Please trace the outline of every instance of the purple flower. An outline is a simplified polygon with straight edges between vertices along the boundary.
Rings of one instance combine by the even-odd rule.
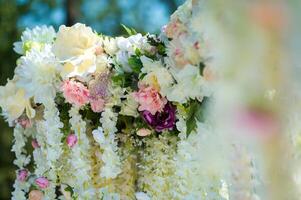
[[[158,112],[153,115],[148,111],[144,111],[142,112],[142,116],[146,123],[150,125],[152,127],[158,132],[161,132],[166,129],[171,130],[174,128],[176,120],[175,112],[176,110],[174,106],[170,103],[167,103],[163,109],[163,111],[162,112]]]

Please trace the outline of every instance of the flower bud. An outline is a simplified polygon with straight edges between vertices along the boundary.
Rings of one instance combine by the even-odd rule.
[[[66,141],[69,148],[72,148],[76,143],[77,145],[77,140],[78,140],[76,135],[74,134],[69,134],[67,137]]]
[[[28,176],[28,170],[24,169],[18,171],[17,179],[22,182],[26,181],[26,180]]]
[[[30,190],[29,196],[29,200],[42,200],[44,195],[43,194],[41,191],[37,190],[32,190],[31,192]]]
[[[40,148],[40,145],[39,145],[37,140],[35,139],[33,139],[31,143],[33,148],[36,149],[36,148]]]
[[[137,135],[140,136],[144,137],[150,135],[151,134],[151,130],[144,128],[142,128],[137,131]]]
[[[40,177],[36,179],[35,182],[41,189],[45,189],[49,187],[49,180],[47,178],[43,177]]]

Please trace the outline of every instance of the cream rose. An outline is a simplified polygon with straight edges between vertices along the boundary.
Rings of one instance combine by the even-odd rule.
[[[31,107],[29,99],[25,97],[25,92],[23,89],[17,88],[14,80],[8,80],[8,83],[4,86],[0,86],[0,106],[3,110],[3,114],[7,117],[8,121],[10,122],[16,119],[22,115],[24,111],[26,109],[26,113],[29,118],[33,118],[35,114],[35,111]]]
[[[98,37],[96,33],[94,33],[90,27],[87,27],[83,24],[78,23],[70,27],[67,27],[63,25],[59,28],[57,35],[56,41],[54,42],[53,51],[56,56],[64,65],[61,71],[61,75],[64,77],[79,76],[84,76],[89,73],[93,73],[96,68],[96,57],[95,53],[96,53],[97,46],[101,45],[100,42],[100,37]]]

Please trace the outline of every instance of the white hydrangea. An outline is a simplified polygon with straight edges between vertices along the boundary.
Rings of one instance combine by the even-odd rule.
[[[145,56],[143,56],[140,58],[143,64],[143,68],[141,70],[142,73],[146,73],[147,74],[143,79],[142,81],[148,84],[155,86],[157,84],[159,85],[160,93],[160,94],[164,96],[166,95],[169,88],[170,88],[174,81],[172,76],[166,68],[165,69],[161,61],[154,61],[149,58]]]
[[[177,83],[175,84],[171,87],[167,89],[167,99],[171,101],[179,102],[180,103],[184,103],[188,101],[186,100],[193,99],[201,99],[205,96],[209,96],[210,94],[210,90],[208,86],[208,84],[200,74],[199,69],[198,67],[190,65],[187,65],[187,66],[179,71],[175,71],[174,70],[173,75]]]
[[[53,99],[56,94],[56,80],[57,71],[59,64],[55,58],[51,50],[51,45],[45,45],[45,47],[40,51],[33,50],[29,52],[26,56],[21,57],[20,62],[15,71],[15,73],[18,78],[17,82],[17,86],[24,89],[27,97],[34,97],[35,103],[44,103],[48,99]]]
[[[105,164],[101,167],[100,172],[101,177],[108,178],[106,179],[112,178],[116,178],[119,173],[120,175],[121,171],[121,163],[120,158],[117,151],[118,151],[117,143],[115,140],[115,133],[117,130],[116,126],[117,118],[116,114],[111,111],[111,110],[112,109],[106,108],[102,114],[102,118],[100,120],[101,124],[102,122],[102,127],[100,127],[92,132],[93,136],[95,140],[103,151],[101,158],[104,163]]]
[[[32,29],[26,28],[27,29],[23,32],[21,37],[21,41],[15,42],[14,44],[14,48],[15,52],[23,55],[29,50],[33,49],[38,50],[45,44],[51,44],[56,36],[56,32],[52,26],[48,26],[48,27],[44,25],[45,26],[36,26],[36,27]]]

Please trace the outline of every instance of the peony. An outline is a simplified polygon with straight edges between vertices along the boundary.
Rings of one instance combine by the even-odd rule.
[[[166,129],[171,130],[175,127],[176,121],[176,110],[174,106],[170,103],[167,103],[164,108],[162,112],[158,112],[155,114],[153,114],[146,110],[147,111],[143,111],[142,116],[146,123],[152,127],[158,132],[161,132]]]
[[[99,45],[100,39],[95,32],[94,33],[90,27],[87,27],[83,24],[77,23],[71,27],[67,27],[63,25],[59,28],[56,41],[54,42],[53,51],[58,58],[61,62],[65,63],[61,70],[61,74],[64,78],[74,76],[84,76],[95,71],[96,67],[95,63],[96,61],[96,50]]]
[[[16,83],[18,87],[23,88],[26,94],[26,98],[34,97],[35,103],[45,103],[49,98],[53,99],[56,94],[55,84],[56,80],[57,70],[59,64],[55,58],[51,51],[51,46],[47,45],[40,51],[32,50],[25,56],[21,57],[20,62],[15,71],[16,76],[19,78]]]
[[[152,114],[154,115],[155,113],[160,112],[162,111],[167,101],[166,99],[161,97],[157,90],[150,86],[146,87],[144,86],[140,86],[140,88],[138,92],[134,92],[133,94],[135,99],[140,105],[138,108],[139,111],[148,111]]]
[[[64,81],[61,87],[61,91],[62,91],[65,98],[68,103],[73,104],[78,107],[80,107],[88,103],[89,101],[89,90],[81,83],[77,82],[73,80],[68,80]]]
[[[11,122],[19,117],[23,114],[24,110],[26,110],[26,113],[29,118],[33,118],[35,116],[35,112],[32,108],[29,99],[25,97],[25,91],[22,89],[17,87],[15,83],[16,79],[12,80],[8,80],[8,83],[4,86],[0,86],[0,106],[2,109],[2,114],[6,117],[7,117],[8,121]]]
[[[43,200],[44,195],[43,194],[41,191],[37,190],[32,190],[31,192],[30,190],[29,196],[29,200]]]
[[[36,179],[35,182],[41,189],[45,189],[49,187],[49,183],[50,184],[48,179],[44,177],[40,177]]]
[[[78,140],[76,135],[74,134],[69,134],[66,139],[66,142],[69,148],[71,148],[75,145],[76,145]]]

